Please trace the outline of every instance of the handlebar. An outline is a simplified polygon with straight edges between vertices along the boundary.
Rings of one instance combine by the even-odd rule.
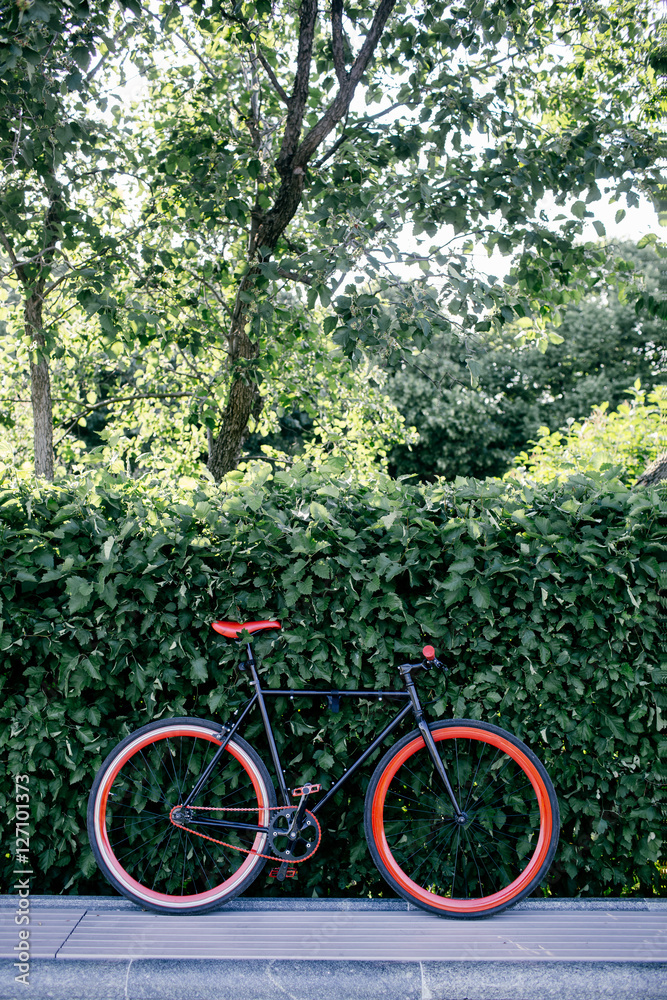
[[[430,645],[426,645],[422,650],[425,660],[424,665],[427,670],[431,666],[435,666],[440,668],[446,672],[446,668],[442,662],[436,658],[434,647]]]
[[[423,648],[424,661],[416,664],[402,664],[399,668],[401,674],[406,674],[413,670],[423,669],[428,670],[434,666],[440,668],[446,673],[447,669],[443,663],[436,658],[435,651],[433,646],[428,645]]]

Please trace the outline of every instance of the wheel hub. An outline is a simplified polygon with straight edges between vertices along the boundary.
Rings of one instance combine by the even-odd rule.
[[[172,821],[181,824],[191,822],[193,817],[192,810],[182,807],[178,807],[172,811],[171,817]]]

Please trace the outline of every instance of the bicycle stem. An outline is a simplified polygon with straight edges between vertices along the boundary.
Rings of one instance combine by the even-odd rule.
[[[440,757],[429,727],[424,718],[422,708],[411,673],[416,665],[402,664],[399,669],[408,690],[417,724],[438,774],[452,803],[457,819],[461,818],[464,814],[459,805],[442,761]]]

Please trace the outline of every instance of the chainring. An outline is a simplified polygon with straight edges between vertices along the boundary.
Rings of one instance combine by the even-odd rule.
[[[306,810],[299,829],[293,837],[289,837],[289,829],[298,807],[294,806],[277,809],[273,808],[268,833],[268,842],[274,855],[284,861],[296,863],[303,861],[312,856],[319,847],[321,840],[321,831],[320,826],[314,814]]]

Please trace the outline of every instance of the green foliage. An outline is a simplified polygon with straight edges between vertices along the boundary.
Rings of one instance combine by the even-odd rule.
[[[313,18],[312,49],[301,68],[296,65],[300,22],[291,3],[228,5],[219,0],[151,6],[136,0],[112,4],[21,2],[0,9],[0,155],[5,166],[0,188],[2,297],[13,351],[57,368],[67,317],[102,332],[106,350],[134,364],[137,345],[151,357],[131,387],[139,420],[122,435],[156,443],[164,432],[164,466],[183,449],[191,462],[204,460],[203,438],[211,445],[233,436],[228,407],[232,385],[256,386],[270,400],[297,327],[307,341],[310,324],[292,324],[280,296],[292,286],[304,312],[322,306],[325,332],[356,365],[372,356],[393,365],[440,333],[497,333],[524,321],[546,345],[545,324],[610,274],[622,281],[625,267],[600,244],[582,241],[585,223],[602,197],[635,206],[640,195],[660,188],[661,132],[652,115],[638,112],[659,90],[647,61],[650,0],[589,0],[585,3],[497,3],[344,5],[338,56],[325,11]],[[474,273],[474,246],[514,258],[504,281]],[[183,448],[150,413],[151,398],[181,400],[166,415],[187,426]],[[135,74],[146,86],[142,101],[117,100],[113,90]],[[356,55],[374,51],[353,95],[347,85]],[[237,422],[242,432],[259,433],[250,402]],[[667,307],[661,297],[647,292],[640,306],[660,315]],[[15,373],[4,400],[24,399],[21,375]],[[35,305],[34,321],[25,339],[21,299]],[[391,8],[391,17],[375,39],[371,27],[375,14]],[[285,108],[294,87],[305,95],[303,113]],[[552,220],[540,209],[548,192],[562,213]],[[59,400],[80,401],[74,377]],[[415,253],[403,250],[406,226],[416,241]],[[187,370],[189,398],[173,385]],[[78,435],[66,457],[73,462],[85,434]],[[400,263],[411,265],[409,280],[396,275]],[[506,449],[491,447],[491,464]],[[163,349],[168,363],[153,363]]]
[[[667,375],[667,322],[640,314],[607,286],[566,309],[561,326],[547,329],[556,342],[546,345],[524,337],[525,328],[511,326],[500,335],[490,333],[469,344],[475,359],[476,385],[471,387],[466,362],[466,347],[451,335],[438,334],[427,349],[414,357],[407,356],[404,364],[388,381],[387,390],[408,424],[416,427],[420,436],[417,448],[399,445],[391,452],[390,471],[396,475],[415,474],[420,478],[502,475],[512,463],[514,456],[536,438],[540,427],[563,429],[573,420],[586,420],[594,406],[605,400],[613,410],[627,398],[627,388],[638,378],[649,391]],[[623,259],[633,265],[636,281],[651,294],[662,294],[665,289],[662,260],[650,246],[640,249],[628,242],[617,247]]]
[[[60,330],[58,355],[51,360],[52,391],[54,399],[56,473],[60,477],[89,467],[141,475],[168,472],[171,477],[200,474],[207,450],[207,432],[227,389],[222,344],[191,343],[186,349],[175,343],[161,347],[157,339],[142,343],[128,328],[124,344],[111,344],[83,320],[69,317]],[[296,300],[281,302],[281,328],[259,366],[263,409],[252,422],[245,452],[248,460],[261,458],[282,466],[298,455],[314,467],[333,458],[344,458],[343,466],[361,476],[368,470],[386,467],[389,449],[416,438],[383,390],[387,375],[374,365],[353,367],[322,330],[320,310],[307,317]],[[0,462],[29,474],[33,462],[28,349],[0,338],[0,398],[18,391],[23,401],[0,413]],[[9,313],[0,306],[0,319]],[[298,433],[289,433],[295,423]]]
[[[582,423],[572,421],[566,433],[550,432],[548,427],[540,427],[540,436],[530,452],[521,452],[515,459],[517,469],[510,472],[509,476],[544,482],[557,478],[563,480],[575,471],[585,472],[613,467],[629,485],[636,480],[652,460],[667,447],[667,386],[659,386],[647,395],[638,381],[630,392],[634,399],[620,405],[617,410],[608,413],[608,402],[595,407],[590,417]]]
[[[617,265],[607,249],[579,239],[601,196],[637,205],[636,181],[651,190],[656,182],[659,147],[655,123],[637,117],[637,101],[656,90],[655,79],[640,57],[647,47],[648,3],[520,4],[500,2],[492,9],[470,0],[453,7],[443,3],[396,8],[364,77],[365,108],[357,101],[309,160],[301,207],[277,242],[258,254],[260,275],[254,286],[262,296],[287,277],[310,282],[309,301],[334,306],[337,343],[352,357],[374,349],[398,356],[401,347],[428,343],[433,328],[500,329],[518,319],[556,315]],[[143,112],[149,120],[136,150],[137,167],[161,200],[163,232],[172,229],[188,239],[188,255],[199,273],[208,264],[222,297],[229,301],[246,271],[254,221],[280,213],[285,173],[282,162],[284,99],[293,82],[298,23],[290,6],[274,6],[270,19],[250,7],[242,15],[215,4],[197,20],[175,7],[168,25],[189,41],[187,51],[167,32],[162,65],[153,69],[155,83]],[[303,137],[324,121],[338,96],[329,25],[317,20]],[[473,244],[514,257],[515,267],[504,282],[475,273],[469,251]],[[368,31],[374,8],[344,5],[344,21],[363,37]],[[548,190],[564,210],[552,222],[536,210]],[[403,260],[420,269],[409,281],[397,280],[394,263]],[[255,333],[270,321],[270,295],[255,313]],[[407,222],[420,249],[407,255],[400,244]],[[346,60],[358,46],[355,35],[345,33]],[[172,290],[176,295],[188,269],[183,268]],[[389,305],[398,295],[405,308],[391,311]],[[354,273],[356,278],[335,295],[342,280]]]
[[[112,330],[111,317],[117,305],[113,292],[127,250],[125,241],[136,242],[139,229],[118,212],[124,201],[118,182],[128,165],[123,150],[128,138],[112,127],[106,114],[109,104],[107,62],[117,47],[126,54],[131,38],[140,33],[136,55],[156,37],[149,18],[139,31],[137,3],[113,5],[107,0],[90,4],[76,0],[65,4],[44,1],[6,4],[0,11],[0,156],[4,165],[0,185],[0,242],[5,295],[10,292],[10,305],[16,305],[16,290],[28,299],[38,288],[40,303],[53,296],[53,313],[43,332],[48,352],[57,345],[58,319],[77,303],[87,317],[98,314],[101,324]],[[113,83],[124,84],[125,74],[119,58]],[[9,330],[21,338],[21,309]]]
[[[0,495],[1,620],[0,737],[4,774],[0,806],[9,816],[11,775],[29,773],[33,806],[32,843],[36,892],[109,892],[93,866],[83,826],[87,792],[103,757],[124,734],[149,720],[174,715],[225,716],[245,695],[245,677],[236,672],[238,650],[209,629],[214,618],[251,619],[278,615],[285,631],[257,638],[265,683],[271,686],[399,687],[396,663],[418,657],[423,640],[431,640],[451,670],[447,676],[425,674],[421,687],[432,718],[454,715],[493,720],[526,740],[546,762],[560,797],[564,833],[550,883],[553,893],[593,895],[658,892],[656,863],[663,846],[667,744],[664,733],[664,634],[667,569],[667,502],[660,490],[630,491],[609,475],[574,476],[564,485],[526,487],[516,483],[462,481],[422,489],[382,478],[366,485],[300,464],[270,480],[233,474],[221,484],[114,481],[74,481],[58,486],[6,483]],[[387,706],[344,699],[339,714],[328,714],[325,704],[276,702],[278,739],[292,784],[311,779],[328,784],[388,716]],[[372,765],[324,817],[324,845],[284,890],[317,895],[386,892],[365,850],[361,848],[363,793],[371,773]],[[254,719],[246,734],[262,748],[261,725]]]

